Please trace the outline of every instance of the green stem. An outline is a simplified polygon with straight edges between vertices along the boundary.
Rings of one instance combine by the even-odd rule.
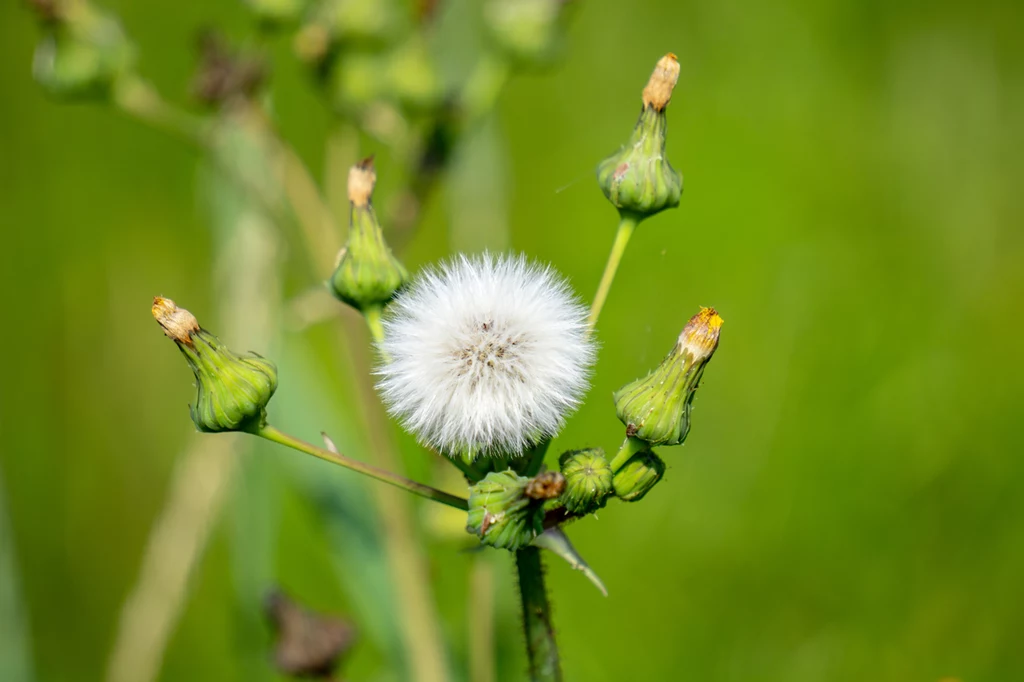
[[[484,117],[493,109],[501,92],[506,84],[511,74],[511,69],[507,59],[493,52],[489,52],[481,57],[465,84],[461,96],[461,111],[464,129],[471,127]]]
[[[631,237],[640,219],[631,214],[622,213],[616,236],[597,291],[592,304],[589,319],[589,325],[592,329],[596,324],[616,274],[619,264]]]
[[[546,591],[540,552],[537,547],[527,547],[516,551],[516,562],[522,603],[524,627],[526,638],[531,682],[560,682],[562,677],[557,646],[551,616],[551,610]]]
[[[266,439],[363,474],[440,503],[462,510],[468,510],[468,501],[464,499],[371,465],[312,445],[288,434],[282,432],[274,427],[267,425],[257,431],[256,435]]]
[[[613,473],[617,472],[620,468],[626,464],[633,455],[648,448],[647,443],[634,437],[627,437],[623,443],[619,450],[610,463],[610,467]]]
[[[167,103],[152,86],[140,79],[131,78],[118,85],[114,94],[114,102],[123,111],[165,132],[183,139],[188,142],[203,147],[208,143],[211,127],[209,121],[180,110]]]
[[[382,320],[382,314],[383,310],[382,306],[369,306],[363,312],[369,330],[374,343],[378,344],[382,343],[384,335],[384,330]]]

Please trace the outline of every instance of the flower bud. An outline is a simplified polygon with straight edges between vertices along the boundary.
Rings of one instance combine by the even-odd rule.
[[[665,463],[655,454],[648,450],[635,453],[614,475],[612,483],[616,496],[624,501],[631,502],[640,500],[660,481],[665,471]]]
[[[565,0],[490,0],[484,7],[484,19],[492,40],[515,64],[531,66],[549,64],[560,53],[565,33],[566,7],[569,3]]]
[[[376,47],[390,42],[401,33],[403,26],[403,16],[402,9],[395,0],[326,0],[324,12],[331,22],[336,40],[342,45],[360,45],[370,47]]]
[[[40,12],[44,18],[47,34],[37,47],[33,61],[33,75],[37,82],[52,96],[72,98],[106,97],[121,77],[130,72],[134,64],[135,51],[116,18],[83,1],[40,6]],[[43,14],[43,6],[50,8]]]
[[[614,393],[617,415],[627,428],[627,434],[653,445],[674,445],[683,443],[689,431],[693,397],[698,387],[705,367],[717,348],[722,319],[713,308],[702,308],[698,314],[691,318],[681,333],[675,346],[656,369],[645,377],[628,384]]]
[[[444,94],[440,75],[434,61],[422,36],[416,34],[389,55],[387,62],[387,78],[390,95],[406,110],[412,112],[423,112],[435,110],[441,105]]]
[[[559,459],[561,469],[566,481],[566,488],[561,500],[567,510],[576,514],[583,515],[591,513],[602,507],[612,490],[612,471],[601,449],[584,449],[563,453]]]
[[[543,508],[525,493],[530,480],[510,470],[491,473],[470,488],[467,532],[477,535],[484,544],[513,551],[531,543],[538,534],[542,532]]]
[[[620,212],[634,215],[641,219],[651,216],[665,209],[678,206],[683,186],[682,176],[672,168],[665,156],[665,144],[667,123],[665,111],[678,78],[680,69],[676,56],[669,53],[658,62],[643,93],[643,107],[631,137],[623,148],[603,161],[597,168],[598,181],[604,194]]]
[[[329,284],[333,292],[339,299],[360,310],[373,306],[381,306],[389,301],[408,278],[408,272],[393,255],[385,241],[370,200],[376,178],[370,157],[351,169],[348,181],[349,198],[351,203],[350,226],[347,243],[340,253],[336,267]]]
[[[277,387],[277,369],[273,363],[254,353],[237,355],[222,345],[216,337],[200,327],[196,319],[189,311],[179,308],[169,299],[156,297],[152,307],[152,314],[164,331],[176,343],[196,377],[197,393],[196,405],[190,407],[191,416],[197,428],[204,432],[243,431],[254,432],[264,425],[266,420],[266,407]]]

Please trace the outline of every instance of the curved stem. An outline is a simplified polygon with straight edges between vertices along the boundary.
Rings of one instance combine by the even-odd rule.
[[[383,340],[384,334],[384,330],[382,322],[382,314],[383,310],[381,306],[369,306],[363,312],[372,339],[374,343],[379,345]]]
[[[551,617],[551,610],[546,591],[540,552],[537,547],[527,547],[516,551],[516,561],[522,605],[531,682],[561,682],[562,678],[558,650]]]
[[[589,319],[589,324],[592,329],[596,324],[612,284],[620,262],[630,239],[639,221],[635,216],[628,214],[621,214],[620,221],[615,239],[598,288],[592,304]]]
[[[634,437],[627,437],[617,453],[613,458],[609,465],[613,473],[617,472],[620,468],[626,464],[633,455],[644,450],[648,447],[646,443]]]
[[[266,439],[363,474],[390,484],[431,500],[462,510],[468,510],[467,500],[368,464],[315,446],[267,425],[257,430],[256,435]]]

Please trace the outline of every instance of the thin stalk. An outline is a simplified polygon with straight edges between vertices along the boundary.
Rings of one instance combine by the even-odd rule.
[[[166,133],[182,139],[191,144],[203,147],[208,144],[212,126],[209,120],[188,113],[177,108],[165,101],[151,85],[140,79],[131,79],[117,86],[114,95],[114,104],[126,113]]]
[[[499,96],[511,74],[511,69],[507,59],[493,52],[489,52],[479,59],[476,66],[467,79],[462,91],[460,100],[463,130],[473,126],[495,107]]]
[[[373,341],[377,346],[379,350],[384,337],[384,330],[382,320],[382,316],[383,310],[381,306],[369,306],[363,313]]]
[[[616,236],[597,291],[592,304],[589,319],[589,325],[592,329],[596,324],[613,282],[622,257],[630,239],[639,221],[636,216],[624,213],[620,215],[620,220]]]
[[[468,616],[469,630],[468,635],[469,679],[475,682],[496,682],[494,639],[494,568],[489,556],[480,553],[473,558],[470,585],[470,598],[468,604]]]
[[[558,650],[551,615],[551,610],[546,591],[540,552],[537,547],[527,547],[516,551],[516,563],[522,603],[524,628],[526,637],[531,682],[561,682],[562,678]]]
[[[260,437],[338,465],[387,483],[428,499],[462,510],[468,510],[467,500],[360,461],[318,447],[283,432],[272,426],[267,425],[259,429],[256,433]]]
[[[611,461],[609,465],[613,473],[618,471],[621,467],[625,465],[633,455],[644,450],[648,447],[646,443],[634,437],[627,437],[618,451]]]

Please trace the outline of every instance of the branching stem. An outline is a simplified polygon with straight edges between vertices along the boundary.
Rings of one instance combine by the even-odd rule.
[[[257,431],[256,435],[266,439],[385,482],[431,500],[462,510],[468,510],[467,500],[360,461],[320,448],[281,431],[272,426],[267,425]]]

